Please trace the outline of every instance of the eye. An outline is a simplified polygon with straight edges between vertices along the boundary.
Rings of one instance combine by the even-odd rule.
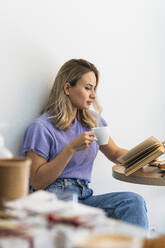
[[[91,88],[87,87],[84,88],[87,90],[91,90]]]

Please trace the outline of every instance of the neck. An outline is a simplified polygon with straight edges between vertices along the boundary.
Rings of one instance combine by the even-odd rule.
[[[74,108],[72,112],[72,123],[76,117],[77,113],[77,108]]]

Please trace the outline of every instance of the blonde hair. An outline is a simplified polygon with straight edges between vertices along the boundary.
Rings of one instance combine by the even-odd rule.
[[[54,123],[57,128],[61,130],[65,130],[69,128],[72,121],[72,105],[69,98],[64,91],[64,86],[66,82],[69,82],[72,87],[74,87],[79,79],[86,73],[91,71],[95,73],[96,79],[96,89],[99,81],[99,73],[96,67],[91,63],[85,60],[81,59],[72,59],[63,64],[63,65],[58,72],[56,77],[46,105],[43,109],[41,113],[44,113],[50,111],[51,115],[49,118],[54,118]],[[77,117],[80,122],[85,126],[94,127],[97,125],[97,117],[88,109],[78,109],[77,113]],[[96,99],[94,100],[93,106],[95,110],[99,112],[101,108],[100,107]]]

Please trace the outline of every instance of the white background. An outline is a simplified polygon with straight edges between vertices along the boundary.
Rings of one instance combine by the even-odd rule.
[[[5,144],[16,156],[20,156],[20,149],[24,131],[27,126],[39,113],[46,100],[54,78],[61,65],[66,61],[72,58],[84,58],[94,63],[99,69],[101,76],[98,97],[103,108],[103,116],[109,124],[110,134],[117,144],[129,149],[152,135],[161,140],[165,139],[164,126],[165,122],[164,111],[165,51],[165,0],[59,0],[27,0],[10,0],[0,0],[0,7],[0,99],[0,124],[7,122],[8,126],[0,130],[5,137]],[[99,153],[95,163],[92,185],[96,193],[102,193],[114,191],[133,191],[141,194],[146,199],[151,227],[156,225],[157,230],[162,230],[165,221],[164,200],[165,187],[138,185],[121,182],[113,179],[111,169],[113,164]]]

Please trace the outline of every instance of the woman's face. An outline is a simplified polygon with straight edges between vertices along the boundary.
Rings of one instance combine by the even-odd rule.
[[[77,82],[75,86],[71,86],[68,88],[68,92],[67,94],[73,106],[73,108],[80,109],[88,109],[95,99],[96,95],[96,77],[94,73],[94,72],[90,71],[92,72],[85,73]]]

